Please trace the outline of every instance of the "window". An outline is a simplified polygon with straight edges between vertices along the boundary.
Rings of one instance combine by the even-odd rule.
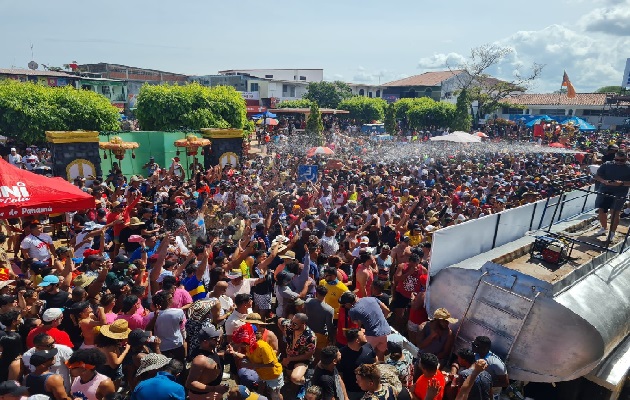
[[[110,94],[110,87],[108,86],[101,86],[101,90],[102,94],[107,95],[105,94]]]
[[[379,98],[381,97],[381,92],[380,90],[376,90],[376,97]]]
[[[265,75],[265,78],[270,79],[274,78],[273,77],[273,75]]]
[[[257,83],[251,83],[250,86],[250,91],[254,92],[258,92],[259,90],[259,84]]]
[[[360,89],[359,91],[359,95],[361,96],[365,96],[365,92],[364,89]]]
[[[304,76],[300,76],[300,81],[306,81],[306,77]]]
[[[502,109],[502,113],[505,114],[521,114],[523,113],[523,109],[518,108],[504,107]]]
[[[371,98],[373,97],[373,94],[370,90],[368,93],[368,97]]]
[[[285,84],[283,84],[282,87],[282,92],[284,93],[288,92],[289,88],[288,90],[289,86]]]

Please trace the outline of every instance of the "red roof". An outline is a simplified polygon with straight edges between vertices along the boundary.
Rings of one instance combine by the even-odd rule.
[[[607,95],[604,93],[577,93],[574,98],[568,98],[566,94],[561,94],[554,93],[550,94],[524,94],[516,95],[503,99],[503,102],[518,105],[570,105],[593,106],[604,106],[606,103],[606,99]]]
[[[4,69],[0,68],[0,75],[14,75],[37,76],[48,76],[53,77],[72,78],[79,79],[80,77],[76,75],[69,74],[64,72],[50,71],[41,70],[19,69]]]
[[[415,86],[440,86],[442,82],[463,72],[462,70],[456,70],[450,71],[446,71],[426,72],[422,74],[413,76],[384,84],[381,86],[390,87]]]

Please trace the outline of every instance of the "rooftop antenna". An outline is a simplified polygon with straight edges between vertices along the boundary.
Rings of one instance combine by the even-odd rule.
[[[30,62],[28,64],[28,68],[32,70],[36,70],[38,68],[38,64],[34,61],[33,49],[33,45],[32,42],[30,47],[31,49],[31,53],[32,57]]]

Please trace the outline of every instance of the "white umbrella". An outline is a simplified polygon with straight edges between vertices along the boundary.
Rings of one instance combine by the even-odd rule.
[[[432,141],[444,141],[456,143],[481,143],[481,138],[477,136],[470,135],[469,133],[461,131],[456,131],[444,136],[436,136],[429,139]]]

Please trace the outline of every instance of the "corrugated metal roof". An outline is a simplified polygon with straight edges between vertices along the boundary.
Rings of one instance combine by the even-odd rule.
[[[39,76],[61,77],[68,78],[72,78],[79,79],[80,77],[76,75],[72,75],[64,72],[50,71],[41,70],[19,69],[6,69],[0,68],[0,74],[9,75]]]
[[[606,99],[607,95],[604,93],[577,93],[574,98],[568,98],[566,94],[550,93],[552,94],[525,94],[515,95],[501,100],[506,103],[518,105],[572,105],[595,106],[604,106],[606,103]]]

